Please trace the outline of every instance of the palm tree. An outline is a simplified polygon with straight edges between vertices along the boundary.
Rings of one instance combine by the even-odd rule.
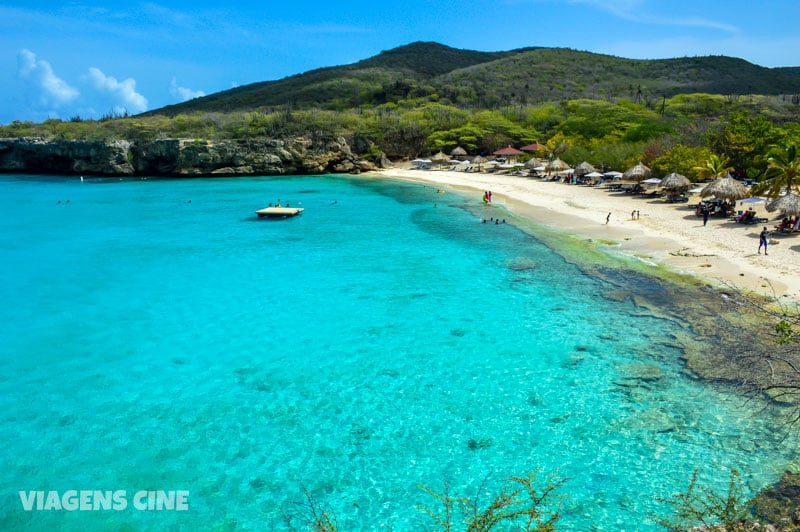
[[[796,144],[792,142],[784,142],[784,143],[771,146],[767,156],[768,167],[764,175],[765,179],[753,187],[753,194],[764,194],[771,199],[776,199],[784,190],[787,194],[798,189],[800,184],[800,157],[798,157],[798,149]]]
[[[730,164],[730,159],[725,157],[721,157],[715,154],[711,154],[704,164],[693,168],[698,173],[698,177],[702,179],[712,179],[721,177],[733,171],[734,169]]]

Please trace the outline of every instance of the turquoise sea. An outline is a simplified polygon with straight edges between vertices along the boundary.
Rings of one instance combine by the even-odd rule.
[[[685,490],[695,467],[701,483],[724,491],[731,467],[740,470],[748,494],[775,482],[796,455],[797,441],[773,429],[774,422],[757,401],[747,402],[731,389],[698,381],[684,371],[680,339],[693,336],[692,320],[665,300],[663,312],[640,306],[634,297],[608,297],[626,290],[656,300],[667,291],[657,282],[619,264],[615,280],[587,275],[578,258],[559,254],[497,206],[486,209],[473,197],[418,184],[339,176],[140,180],[8,175],[0,177],[0,301],[0,530],[265,530],[302,529],[309,499],[332,512],[341,530],[430,530],[435,524],[418,506],[437,506],[422,486],[488,502],[509,476],[537,470],[566,480],[557,493],[566,496],[560,530],[656,530],[651,517],[669,512],[657,499]],[[90,511],[24,510],[19,491],[125,490],[127,509]],[[188,511],[140,511],[129,504],[138,490],[188,490]],[[307,209],[300,217],[278,221],[257,219],[253,211],[279,199]],[[509,224],[481,223],[487,217],[508,218]]]

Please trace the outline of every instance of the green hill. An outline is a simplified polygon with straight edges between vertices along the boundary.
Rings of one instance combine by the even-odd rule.
[[[387,91],[407,85],[416,87],[420,81],[428,81],[439,75],[459,69],[505,57],[513,52],[490,53],[460,50],[433,43],[418,42],[383,52],[376,56],[350,65],[323,68],[273,81],[260,82],[228,90],[186,102],[145,113],[171,115],[201,110],[227,112],[279,106],[290,104],[301,107],[316,106],[327,108],[347,108],[366,103],[382,103],[389,98]],[[407,96],[408,92],[398,88],[398,93]]]
[[[761,94],[765,95],[796,94],[800,91],[800,67],[765,68],[737,58],[722,56],[691,57],[657,60],[636,60],[560,48],[528,48],[503,52],[483,52],[455,49],[437,43],[417,42],[387,51],[353,64],[319,69],[277,80],[255,83],[144,113],[170,116],[198,111],[230,112],[291,106],[296,109],[313,108],[341,110],[410,100],[449,102],[465,108],[488,108],[581,98],[651,100],[687,93],[705,93],[729,95]]]

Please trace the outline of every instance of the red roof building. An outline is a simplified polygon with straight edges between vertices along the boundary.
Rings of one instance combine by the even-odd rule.
[[[492,153],[495,155],[506,156],[517,156],[525,153],[509,145],[508,147],[500,149]]]
[[[524,155],[524,152],[516,149],[510,145],[506,147],[493,152],[494,155],[499,156],[506,157],[509,162],[515,162],[518,155]]]
[[[528,145],[521,148],[522,151],[526,151],[535,152],[539,151],[542,147],[538,142],[534,142],[533,144]]]

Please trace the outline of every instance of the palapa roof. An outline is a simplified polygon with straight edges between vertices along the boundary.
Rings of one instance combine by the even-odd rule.
[[[432,162],[437,163],[449,162],[450,158],[451,157],[441,151],[431,157]]]
[[[525,163],[525,168],[532,169],[538,167],[544,167],[546,162],[543,160],[539,158],[535,157],[533,157]]]
[[[649,167],[645,166],[641,161],[634,166],[626,170],[623,174],[623,178],[626,179],[640,181],[651,177],[652,173]]]
[[[509,145],[507,147],[499,149],[492,154],[504,156],[507,155],[522,155],[525,153]]]
[[[595,167],[586,161],[584,161],[575,167],[574,172],[577,176],[582,176],[589,173],[596,172]]]
[[[451,156],[466,156],[467,154],[466,150],[459,146],[458,146],[451,151]]]
[[[744,198],[749,196],[748,190],[743,183],[726,174],[726,176],[717,179],[704,187],[700,193],[701,197],[713,196],[720,199],[727,200],[735,200]]]
[[[687,189],[691,187],[691,181],[686,177],[680,174],[673,172],[664,178],[661,183],[662,188],[668,189],[675,190]]]
[[[556,158],[549,162],[545,166],[545,170],[548,172],[557,172],[569,169],[570,168],[568,164],[559,158]]]
[[[796,215],[800,214],[800,197],[797,193],[791,192],[767,204],[766,209],[770,212],[780,211],[781,213],[789,215]]]

